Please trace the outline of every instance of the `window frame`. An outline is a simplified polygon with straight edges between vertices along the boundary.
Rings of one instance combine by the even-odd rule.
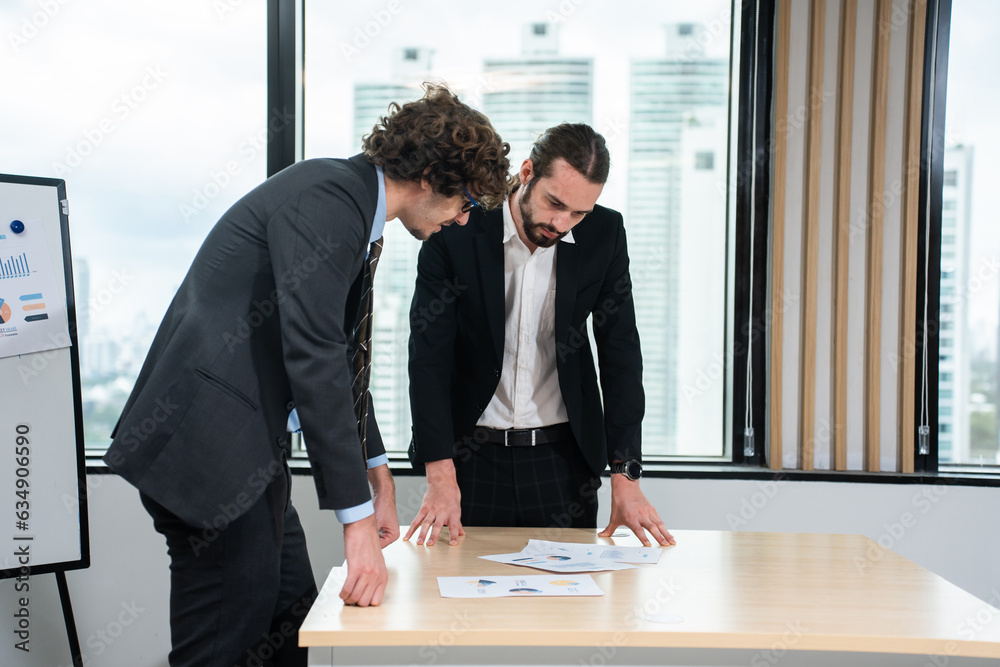
[[[930,206],[930,225],[919,224],[917,244],[919,248],[917,262],[917,299],[916,320],[912,323],[916,344],[916,367],[914,393],[914,405],[919,407],[914,412],[914,473],[936,473],[940,471],[938,426],[939,418],[940,360],[939,352],[940,332],[943,327],[941,304],[941,258],[946,108],[951,14],[952,0],[927,0],[921,120],[919,211],[922,221]],[[922,398],[922,379],[927,364],[926,406],[930,428],[928,454],[921,456],[919,446],[920,409]],[[924,348],[923,304],[920,299],[927,289],[926,357]],[[928,169],[930,178],[930,189],[928,193]]]
[[[732,411],[729,416],[732,464],[767,468],[767,360],[766,356],[771,198],[772,155],[766,148],[771,144],[774,130],[773,111],[775,12],[775,0],[750,0],[744,2],[741,25],[736,194],[736,215],[732,222],[736,227],[734,275],[735,283],[732,313]],[[746,415],[748,397],[753,419],[755,452],[749,456],[744,453],[744,429],[738,428],[738,419]],[[750,375],[750,391],[748,391],[747,362],[755,372]],[[755,219],[752,232],[750,222],[751,208]]]

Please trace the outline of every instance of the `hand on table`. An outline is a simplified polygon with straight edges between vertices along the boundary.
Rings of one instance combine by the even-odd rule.
[[[370,515],[364,519],[344,525],[345,552],[348,568],[348,574],[340,595],[345,604],[361,606],[378,606],[381,602],[388,577],[388,571],[382,554],[375,515]]]
[[[418,528],[417,545],[424,544],[425,536],[427,546],[434,546],[444,525],[448,525],[451,545],[457,545],[458,537],[466,535],[461,523],[461,494],[458,486],[453,459],[446,459],[426,463],[428,487],[422,505],[403,539],[407,541]]]
[[[610,537],[619,526],[624,525],[631,529],[643,544],[648,547],[650,543],[646,535],[647,530],[661,546],[675,545],[676,541],[660,518],[656,510],[649,502],[640,489],[638,480],[630,480],[622,474],[611,474],[612,490],[612,504],[609,525],[598,535],[602,537]]]

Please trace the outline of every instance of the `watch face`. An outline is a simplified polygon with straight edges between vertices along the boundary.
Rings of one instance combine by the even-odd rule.
[[[636,460],[630,460],[625,465],[625,471],[627,476],[632,479],[637,479],[641,477],[642,471],[642,466],[640,462]]]

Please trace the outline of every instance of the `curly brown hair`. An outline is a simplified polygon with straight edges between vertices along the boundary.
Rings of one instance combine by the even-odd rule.
[[[509,191],[509,144],[504,142],[485,115],[464,104],[445,85],[425,83],[423,99],[401,105],[391,103],[389,111],[363,140],[363,150],[369,161],[383,168],[386,175],[396,180],[413,181],[427,180],[435,191],[447,197],[462,195],[466,187],[484,208],[494,208],[502,203]]]

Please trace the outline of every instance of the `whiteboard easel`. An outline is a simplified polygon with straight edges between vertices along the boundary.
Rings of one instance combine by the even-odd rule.
[[[64,572],[90,566],[80,364],[65,182],[61,180],[0,174],[0,301],[0,335],[21,342],[47,338],[49,349],[0,358],[0,542],[0,578],[16,578],[15,593],[30,601],[30,577],[45,573],[56,574],[72,655],[78,660],[80,651]],[[64,319],[69,328],[63,334],[52,334],[51,321]]]

